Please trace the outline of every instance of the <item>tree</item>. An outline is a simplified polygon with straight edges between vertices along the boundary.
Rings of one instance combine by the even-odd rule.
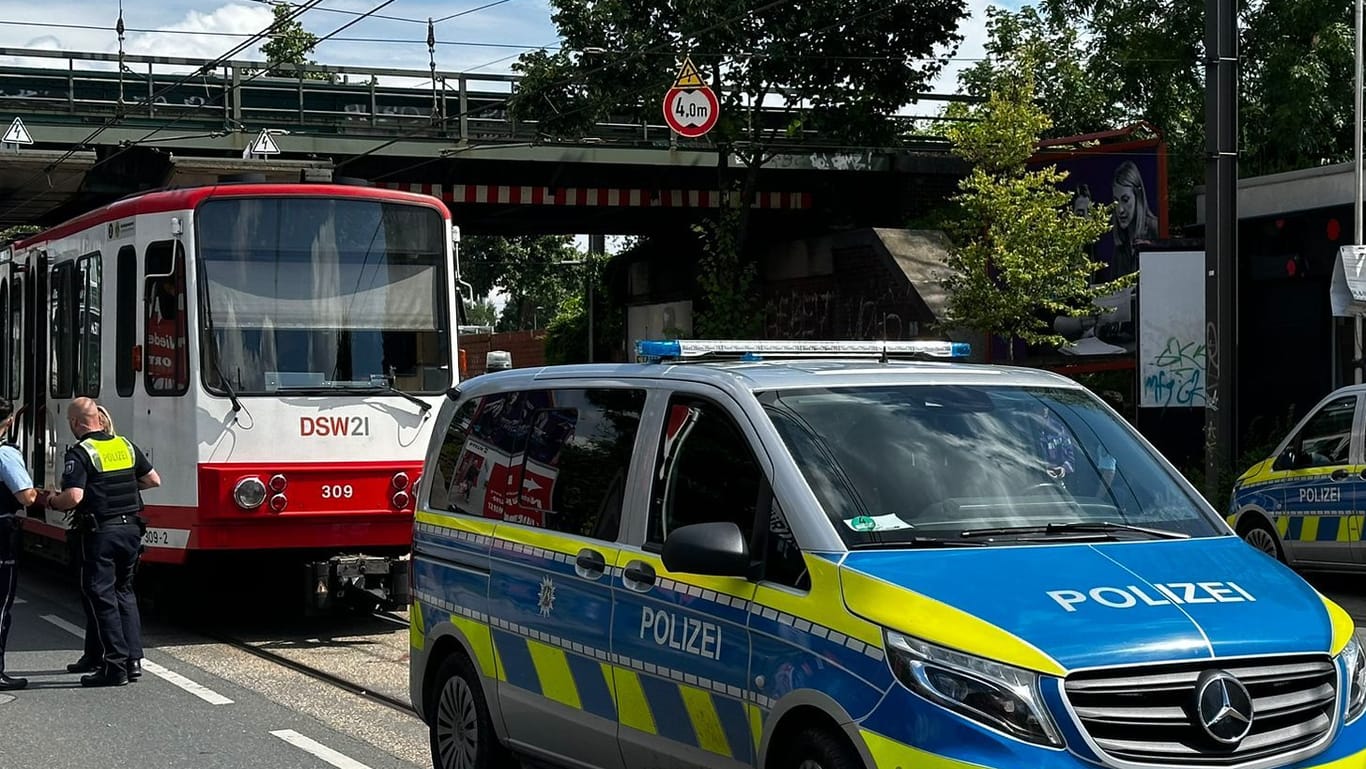
[[[944,326],[970,329],[1032,344],[1062,344],[1063,338],[1051,332],[1048,320],[1059,315],[1078,316],[1094,313],[1094,299],[1118,290],[1126,281],[1092,286],[1091,276],[1104,265],[1090,258],[1088,247],[1109,229],[1109,206],[1096,206],[1081,216],[1071,211],[1069,195],[1057,187],[1066,175],[1052,166],[1030,172],[1025,163],[1034,154],[1039,135],[1050,128],[1050,118],[1036,105],[1032,63],[1025,61],[1013,78],[1000,78],[985,103],[977,107],[955,106],[953,116],[967,119],[948,129],[956,153],[973,166],[955,199],[961,216],[951,229],[955,244],[946,262],[950,272],[942,281],[949,295]]]
[[[298,71],[279,65],[316,65],[317,61],[307,58],[315,49],[319,41],[318,37],[304,28],[301,22],[289,18],[296,8],[288,2],[273,3],[274,20],[267,41],[261,47],[267,58],[266,74],[279,77],[298,77]],[[307,79],[330,79],[326,73],[308,72],[303,75]]]
[[[1124,112],[1111,101],[1107,88],[1089,71],[1087,50],[1079,38],[1077,27],[1052,14],[1041,14],[1032,6],[1023,6],[1016,12],[997,6],[987,6],[986,12],[987,41],[985,45],[986,57],[959,73],[959,86],[965,94],[985,98],[1005,80],[1011,78],[1028,63],[1036,84],[1035,101],[1051,119],[1053,125],[1042,134],[1046,138],[1081,135],[1115,127]]]
[[[496,286],[507,293],[509,300],[496,324],[500,330],[518,330],[544,327],[557,315],[568,298],[584,292],[582,267],[563,263],[581,261],[581,255],[575,248],[571,237],[550,235],[509,237],[489,236],[470,236],[461,245],[462,278],[473,286],[475,297],[487,296]]]
[[[491,326],[497,325],[498,311],[495,305],[487,299],[481,299],[473,304],[465,307],[466,320],[470,325]]]
[[[14,225],[0,230],[0,245],[18,240],[41,231],[41,227],[34,225],[20,224],[22,225]]]

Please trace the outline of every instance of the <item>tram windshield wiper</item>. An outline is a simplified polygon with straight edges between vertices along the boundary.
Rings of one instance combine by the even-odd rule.
[[[424,414],[431,409],[431,404],[421,399],[414,395],[396,387],[386,379],[382,382],[375,382],[371,387],[371,389],[383,391],[398,395],[417,405]]]

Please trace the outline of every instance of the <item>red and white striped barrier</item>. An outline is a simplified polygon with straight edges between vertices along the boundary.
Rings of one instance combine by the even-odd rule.
[[[633,188],[553,188],[537,186],[407,183],[382,182],[381,187],[434,196],[449,204],[480,204],[587,207],[672,208],[719,208],[722,193],[712,190],[657,190]],[[757,192],[752,208],[801,210],[811,208],[811,194],[802,192]]]

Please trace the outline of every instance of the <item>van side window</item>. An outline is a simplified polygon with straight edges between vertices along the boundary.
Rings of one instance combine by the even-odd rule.
[[[658,549],[671,531],[686,525],[709,522],[734,522],[752,543],[760,492],[765,480],[747,439],[725,410],[710,401],[676,395],[669,401],[664,434],[658,454],[646,544],[652,549]]]
[[[1290,444],[1302,457],[1296,467],[1324,467],[1345,464],[1349,461],[1350,446],[1356,405],[1356,396],[1345,396],[1328,403],[1308,420]]]
[[[787,523],[786,518],[776,500],[772,500],[769,506],[768,523],[764,547],[764,580],[802,590],[810,590],[810,580],[803,555]]]
[[[427,505],[430,510],[467,512],[457,505],[468,501],[470,494],[468,487],[460,485],[466,482],[471,466],[479,459],[468,450],[467,441],[471,420],[482,399],[473,397],[464,403],[452,417],[433,467],[425,486],[429,489]],[[478,468],[474,467],[476,476]]]
[[[504,514],[505,519],[560,532],[610,541],[615,540],[619,531],[626,481],[645,398],[644,390],[608,389],[546,391],[547,405],[532,412],[522,462],[520,491],[515,510]]]

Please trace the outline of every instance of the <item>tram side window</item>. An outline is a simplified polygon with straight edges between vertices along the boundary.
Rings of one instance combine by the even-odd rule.
[[[50,395],[55,398],[72,398],[73,391],[77,345],[76,330],[76,271],[74,262],[65,262],[52,267],[50,283],[51,330],[50,359]]]
[[[135,344],[137,285],[137,270],[136,249],[131,246],[123,246],[117,255],[116,274],[115,382],[117,394],[122,397],[129,397],[134,393],[136,378],[133,363],[133,349]]]
[[[144,313],[145,323],[144,382],[147,392],[152,395],[182,395],[188,390],[189,375],[188,368],[185,261],[183,248],[178,241],[162,241],[148,245],[145,255],[145,270]]]
[[[23,316],[23,300],[22,283],[17,278],[10,288],[10,327],[8,397],[12,400],[18,400],[21,396],[24,355]]]
[[[77,361],[77,371],[75,377],[75,394],[98,398],[100,391],[101,365],[102,284],[102,262],[100,254],[96,252],[82,257],[77,263],[78,273]]]
[[[8,353],[7,346],[11,337],[10,327],[11,317],[9,306],[9,281],[0,279],[0,361],[3,361],[6,372],[3,379],[5,392],[8,392],[8,385],[11,375],[8,370],[12,363],[13,359]]]

